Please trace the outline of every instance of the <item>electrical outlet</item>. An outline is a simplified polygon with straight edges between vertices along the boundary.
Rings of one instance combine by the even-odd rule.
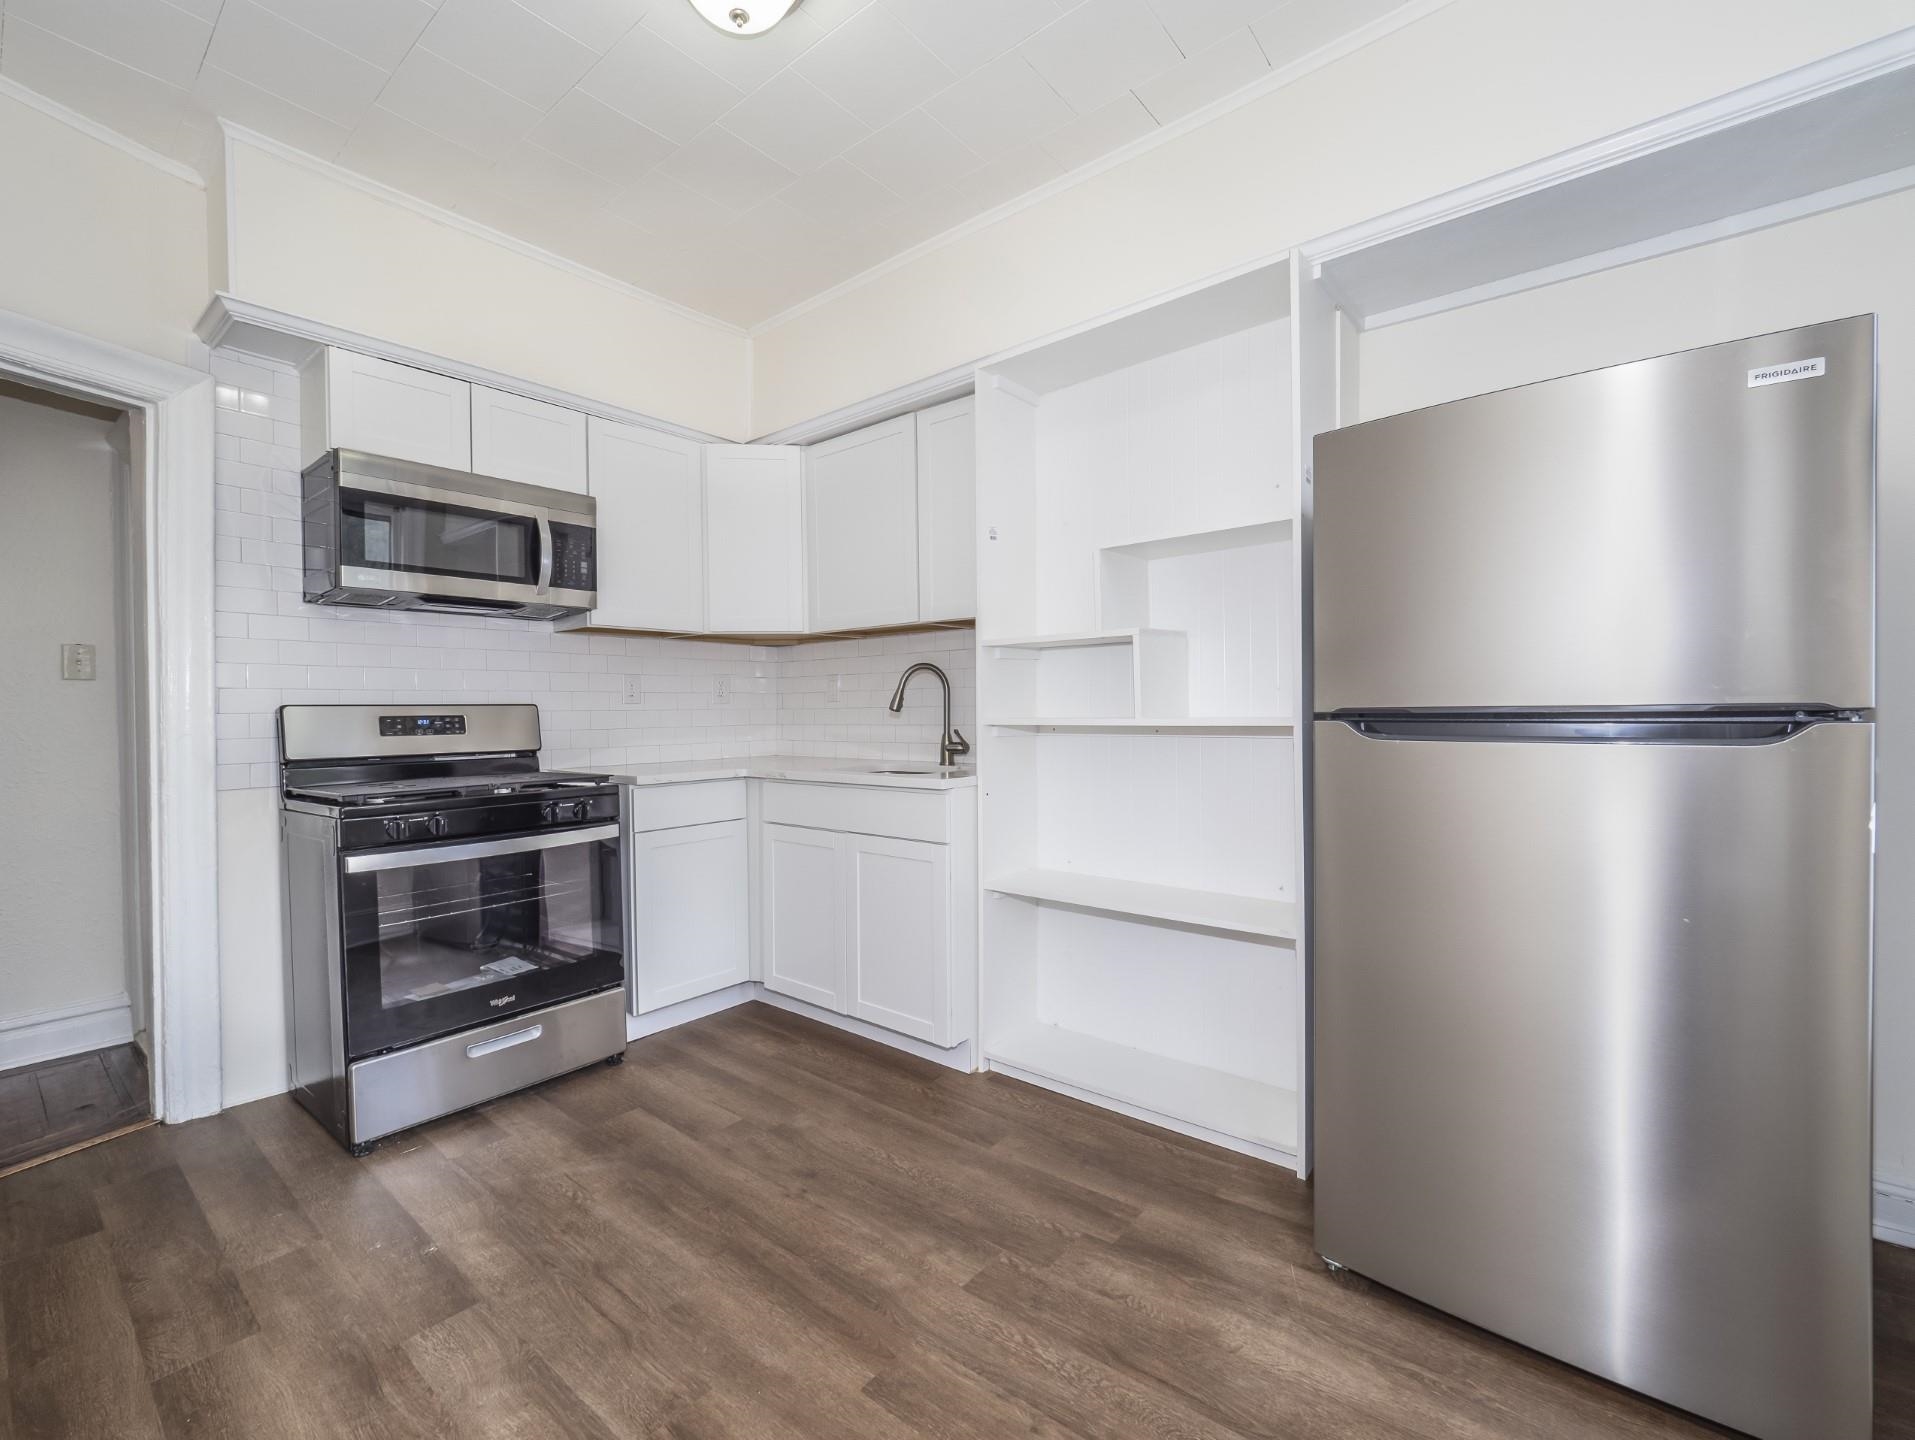
[[[718,674],[713,677],[712,697],[714,704],[725,705],[730,703],[731,693],[731,676],[723,674]]]
[[[628,705],[642,704],[643,698],[643,676],[634,674],[624,676],[623,695],[624,703]]]
[[[838,705],[842,703],[842,674],[831,674],[826,679],[825,692],[827,705]]]

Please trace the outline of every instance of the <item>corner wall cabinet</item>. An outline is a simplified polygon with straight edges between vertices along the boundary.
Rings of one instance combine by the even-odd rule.
[[[752,634],[803,633],[805,627],[801,458],[798,446],[708,446],[705,451],[706,627],[709,631]]]
[[[968,396],[916,413],[916,442],[919,618],[928,623],[974,618],[976,611],[976,441],[974,400]]]
[[[810,629],[833,630],[910,624],[920,619],[917,417],[905,415],[804,448],[806,535]]]
[[[597,606],[578,625],[643,630],[695,632],[705,629],[705,548],[703,444],[642,427],[592,417],[589,423],[589,492],[597,502]]]

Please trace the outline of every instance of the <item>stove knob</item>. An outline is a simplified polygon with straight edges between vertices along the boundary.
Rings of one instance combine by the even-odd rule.
[[[542,823],[550,824],[558,820],[558,806],[553,802],[548,801],[541,804],[540,811],[540,816]]]
[[[384,834],[388,840],[401,841],[406,840],[408,833],[407,821],[402,818],[387,818],[383,823]]]
[[[428,832],[435,837],[444,837],[448,832],[450,827],[447,818],[441,814],[433,814],[427,821]]]

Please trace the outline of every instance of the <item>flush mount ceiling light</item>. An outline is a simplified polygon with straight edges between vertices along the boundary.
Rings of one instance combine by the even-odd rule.
[[[781,21],[797,4],[799,0],[690,0],[697,12],[718,29],[733,35],[748,36],[764,33]]]

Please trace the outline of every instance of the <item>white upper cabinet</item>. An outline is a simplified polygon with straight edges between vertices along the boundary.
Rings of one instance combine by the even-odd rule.
[[[790,446],[713,445],[705,447],[706,623],[709,632],[764,633],[797,633],[805,630],[801,450]]]
[[[805,495],[811,629],[819,631],[909,624],[919,619],[917,436],[915,416],[906,415],[805,448]]]
[[[589,491],[597,505],[597,607],[581,620],[585,625],[646,630],[697,632],[705,628],[705,566],[703,444],[657,431],[593,417],[589,423]]]
[[[976,453],[973,397],[967,397],[916,413],[916,446],[919,619],[928,622],[975,618],[976,612]]]
[[[330,448],[344,448],[451,469],[472,469],[471,387],[467,382],[349,351],[327,347],[315,353],[301,371],[302,468]]]
[[[587,418],[582,412],[477,385],[471,387],[471,469],[480,474],[527,484],[587,494]]]

